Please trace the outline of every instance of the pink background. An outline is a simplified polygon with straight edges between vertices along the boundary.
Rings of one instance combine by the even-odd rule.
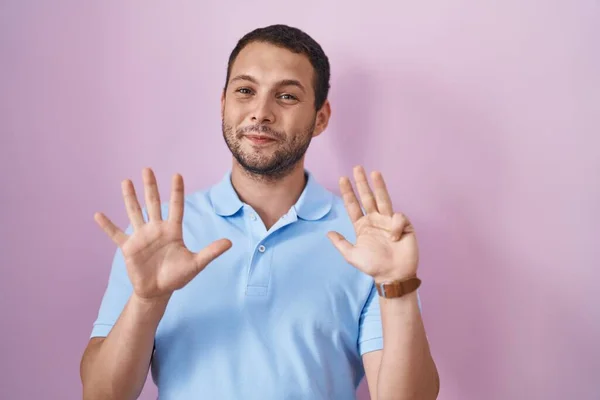
[[[169,178],[175,171],[183,174],[189,192],[216,182],[231,162],[220,132],[219,101],[227,58],[237,39],[251,28],[283,22],[303,28],[322,44],[331,60],[333,120],[327,132],[312,143],[307,165],[325,185],[335,190],[337,178],[359,163],[384,171],[397,207],[412,218],[421,236],[424,318],[442,382],[441,400],[592,399],[600,398],[600,306],[598,301],[600,198],[600,7],[598,1],[472,1],[306,2],[259,1],[245,2],[155,1],[103,2],[3,0],[0,6],[0,399],[80,399],[79,363],[105,287],[114,247],[93,222],[93,212],[104,211],[122,226],[127,224],[120,194],[120,180],[129,177],[139,186],[143,166],[154,167],[166,198]],[[148,384],[142,399],[155,398],[155,388]]]

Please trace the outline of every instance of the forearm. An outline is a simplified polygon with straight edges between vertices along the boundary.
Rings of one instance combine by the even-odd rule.
[[[418,305],[417,293],[413,292],[402,297],[388,299],[380,297],[380,303],[383,331],[384,348],[379,373],[377,385],[378,400],[396,399],[401,400],[423,400],[436,399],[439,389],[439,380],[436,367],[431,355]]]
[[[106,338],[92,353],[87,355],[82,363],[83,396],[85,400],[104,399],[136,399],[141,392],[147,376],[152,353],[156,329],[165,311],[168,299],[155,302],[145,302],[133,295],[129,300],[116,323]]]

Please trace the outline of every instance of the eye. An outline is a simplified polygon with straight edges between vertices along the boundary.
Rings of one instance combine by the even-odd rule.
[[[285,100],[289,100],[294,101],[299,100],[294,95],[285,93],[279,96],[280,99]]]
[[[247,95],[252,94],[252,93],[251,89],[243,87],[238,89],[235,91],[241,94]]]

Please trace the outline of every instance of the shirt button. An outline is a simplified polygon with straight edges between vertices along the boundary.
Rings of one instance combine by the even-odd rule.
[[[260,245],[258,248],[259,252],[264,253],[266,249],[264,245]]]
[[[254,221],[258,218],[256,216],[253,212],[251,215],[250,213],[250,219]]]

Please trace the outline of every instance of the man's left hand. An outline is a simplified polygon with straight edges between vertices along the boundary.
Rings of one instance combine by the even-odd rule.
[[[363,272],[373,277],[376,283],[397,280],[403,280],[416,276],[418,264],[418,246],[413,226],[405,215],[394,212],[388,191],[381,173],[375,171],[371,175],[374,191],[372,191],[363,167],[357,166],[353,171],[360,200],[360,204],[349,179],[343,176],[339,183],[343,201],[356,233],[356,242],[353,246],[339,232],[329,232],[328,237],[348,262]]]

